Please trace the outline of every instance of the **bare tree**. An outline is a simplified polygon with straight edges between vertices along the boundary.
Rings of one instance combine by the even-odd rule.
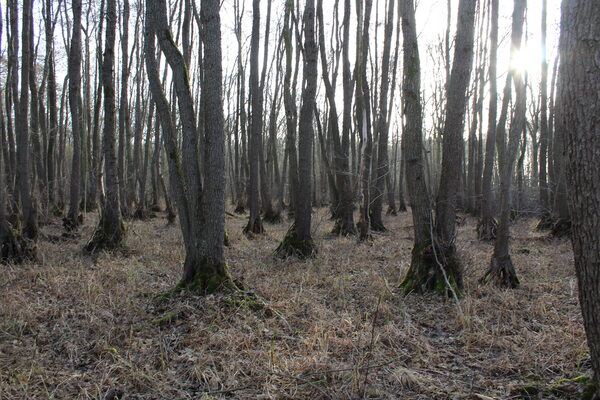
[[[17,143],[17,158],[18,172],[17,182],[23,216],[23,233],[25,237],[34,240],[37,238],[38,231],[36,207],[31,188],[31,173],[29,157],[30,152],[29,125],[29,90],[30,69],[32,65],[31,42],[33,39],[31,34],[33,13],[33,0],[24,0],[23,3],[21,61],[21,91],[18,106],[18,116],[16,121]],[[16,13],[16,5],[12,12]]]
[[[114,69],[115,59],[116,11],[116,0],[106,0],[106,30],[103,62],[102,67],[102,78],[104,97],[103,153],[104,157],[105,197],[102,207],[99,225],[91,239],[85,247],[87,252],[94,252],[104,249],[114,249],[124,246],[126,231],[120,208],[118,169],[115,147],[115,106],[116,102]]]
[[[506,119],[501,117],[497,130],[497,140],[503,150],[499,152],[500,188],[500,221],[491,262],[488,270],[482,279],[483,283],[493,282],[501,286],[516,288],[519,283],[509,252],[511,200],[511,185],[519,144],[519,140],[525,128],[526,98],[526,89],[522,73],[512,67],[510,72],[516,93],[515,106],[510,127],[508,142],[506,145],[506,132],[505,125]],[[511,60],[513,60],[521,47],[526,0],[514,0],[514,5],[511,40]],[[510,89],[505,89],[505,98],[510,95]],[[507,79],[507,85],[511,85],[511,79]]]
[[[72,0],[73,22],[72,37],[69,49],[68,69],[69,83],[69,102],[71,113],[73,141],[73,151],[71,173],[69,210],[66,217],[63,220],[63,225],[68,231],[73,230],[77,230],[82,221],[80,217],[79,211],[81,199],[81,171],[82,145],[81,141],[82,133],[82,126],[80,105],[81,67],[82,52],[81,49],[81,17],[82,7],[81,0]]]
[[[466,109],[468,84],[471,73],[474,48],[474,29],[476,0],[459,0],[456,43],[453,63],[447,90],[447,96],[443,137],[443,149],[440,187],[436,204],[436,231],[439,242],[440,256],[450,283],[462,288],[462,269],[455,254],[456,224],[456,208],[461,178],[461,168],[464,143],[463,139],[464,119]]]
[[[311,200],[312,190],[312,152],[314,139],[313,118],[316,99],[318,50],[315,35],[315,0],[307,0],[303,14],[304,36],[304,74],[305,83],[302,95],[302,105],[299,117],[299,139],[298,148],[299,152],[298,173],[299,184],[296,195],[296,201],[295,220],[282,242],[276,250],[276,254],[285,257],[293,255],[302,258],[308,258],[313,256],[316,250],[311,233],[311,222],[312,204]]]
[[[168,23],[165,0],[148,0],[146,7],[144,30],[144,48],[147,72],[153,99],[161,123],[169,167],[170,180],[176,200],[186,255],[182,280],[179,286],[203,295],[225,288],[236,288],[229,274],[223,255],[225,167],[222,90],[221,41],[219,7],[219,0],[203,0],[201,4],[201,18],[203,25],[204,58],[203,103],[207,109],[204,124],[205,144],[204,155],[204,188],[200,176],[198,147],[196,141],[198,131],[185,59],[174,43]],[[156,57],[155,36],[172,71],[183,135],[181,151],[176,139],[176,130],[168,101],[163,91],[158,72]]]
[[[248,155],[250,167],[250,171],[248,187],[248,200],[250,212],[248,223],[244,228],[244,232],[248,234],[259,234],[264,232],[260,214],[259,181],[260,177],[259,172],[259,156],[261,143],[262,127],[261,98],[262,94],[260,93],[258,64],[260,31],[260,0],[253,0],[253,18],[251,42],[250,57],[250,93],[252,109],[250,127],[250,144],[248,148]]]
[[[481,220],[478,223],[477,229],[479,238],[483,240],[492,240],[496,237],[497,223],[493,214],[493,201],[492,182],[495,154],[496,150],[495,145],[496,140],[497,112],[497,59],[498,37],[498,21],[499,7],[498,0],[491,0],[491,20],[490,43],[490,62],[489,67],[490,97],[488,111],[488,121],[485,160],[483,172],[482,191]]]

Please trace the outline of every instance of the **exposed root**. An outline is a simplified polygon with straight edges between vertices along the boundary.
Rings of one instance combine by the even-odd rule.
[[[35,242],[24,237],[18,232],[12,229],[8,223],[2,229],[0,236],[0,263],[10,263],[19,264],[25,261],[34,260],[36,259],[37,254]]]
[[[234,213],[239,214],[245,214],[246,212],[245,208],[243,204],[238,204],[235,209],[234,212]]]
[[[341,236],[353,236],[357,234],[357,230],[352,218],[340,218],[335,221],[334,227],[332,231],[333,234]]]
[[[67,232],[70,232],[77,231],[79,228],[83,223],[83,216],[84,215],[80,214],[76,216],[78,217],[73,218],[68,216],[63,218],[62,220],[63,222],[63,226]]]
[[[498,222],[493,218],[489,219],[483,219],[479,220],[476,228],[479,240],[486,241],[491,241],[496,239],[498,227]]]
[[[152,218],[156,218],[157,215],[152,211],[144,207],[140,207],[136,209],[136,210],[132,215],[132,219],[140,220],[144,221]]]
[[[399,286],[402,290],[403,294],[433,292],[448,297],[452,297],[452,292],[456,293],[457,298],[461,296],[462,288],[462,281],[460,261],[456,255],[454,245],[444,251],[434,249],[430,242],[422,245],[414,247],[412,253],[411,264]]]
[[[501,257],[493,256],[489,267],[484,276],[480,279],[480,283],[485,284],[491,283],[497,286],[507,288],[511,288],[513,289],[518,287],[520,283],[510,256],[506,255]]]
[[[274,255],[281,258],[294,257],[301,259],[313,258],[317,253],[316,246],[312,238],[305,239],[299,238],[295,228],[295,225],[293,224],[282,241],[274,252]]]
[[[398,215],[398,212],[395,206],[388,206],[387,212],[386,213],[387,215],[396,216]],[[404,211],[406,211],[405,209]]]
[[[256,235],[261,234],[265,232],[260,216],[257,216],[255,219],[249,218],[248,224],[244,227],[243,232],[247,237],[251,238],[255,236]]]
[[[269,223],[274,224],[280,223],[283,222],[283,218],[280,212],[279,212],[272,209],[266,212],[265,212],[263,216],[263,220]]]
[[[121,218],[116,226],[112,226],[106,223],[104,216],[102,216],[98,227],[89,241],[84,248],[84,251],[91,254],[104,250],[110,251],[125,248],[126,226],[122,218]]]

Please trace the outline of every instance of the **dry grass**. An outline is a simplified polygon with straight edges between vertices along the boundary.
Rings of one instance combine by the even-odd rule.
[[[516,389],[534,377],[549,383],[583,374],[587,349],[578,305],[571,250],[568,241],[548,239],[533,230],[534,220],[520,220],[513,228],[512,255],[523,285],[517,290],[501,290],[476,283],[488,264],[493,246],[476,241],[473,218],[460,227],[458,247],[466,269],[466,294],[460,303],[466,318],[462,319],[453,302],[439,297],[399,296],[394,289],[409,261],[412,231],[410,215],[385,218],[389,231],[368,244],[357,244],[355,239],[332,237],[326,209],[314,214],[315,238],[320,252],[317,258],[308,262],[274,260],[271,255],[289,224],[266,225],[267,234],[249,241],[241,232],[247,219],[227,216],[227,228],[232,244],[226,254],[232,273],[268,303],[269,307],[256,311],[220,296],[160,298],[155,296],[173,287],[180,276],[183,257],[178,226],[166,226],[164,219],[129,223],[129,254],[103,254],[94,260],[79,251],[92,232],[96,216],[89,216],[79,240],[55,243],[42,239],[38,247],[44,258],[34,265],[0,266],[0,399],[67,398],[98,399],[111,389],[121,390],[128,399],[216,399],[220,398],[303,399],[342,399],[371,398],[394,399],[518,399]],[[43,232],[58,234],[61,226],[48,225]]]

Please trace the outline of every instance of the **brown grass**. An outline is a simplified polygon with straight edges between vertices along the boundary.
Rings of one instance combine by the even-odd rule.
[[[222,296],[197,297],[188,295],[156,297],[174,286],[181,274],[183,256],[178,225],[167,227],[164,218],[129,223],[128,254],[103,254],[94,260],[80,251],[95,226],[96,216],[89,216],[78,240],[55,242],[41,240],[37,247],[43,256],[36,264],[0,267],[0,399],[67,398],[98,399],[111,389],[119,389],[130,399],[330,399],[380,398],[385,399],[518,399],[517,388],[532,379],[553,382],[585,373],[587,350],[578,304],[571,249],[568,241],[551,239],[534,230],[534,220],[520,220],[513,228],[512,256],[523,286],[516,290],[502,290],[477,284],[490,259],[492,245],[476,241],[474,218],[468,218],[459,231],[458,248],[466,269],[466,296],[461,300],[462,318],[453,300],[426,296],[399,297],[395,289],[410,259],[412,224],[409,214],[384,219],[389,232],[375,235],[373,243],[358,244],[354,238],[336,238],[327,233],[333,228],[324,209],[314,213],[315,238],[319,249],[318,258],[306,262],[273,259],[272,253],[290,224],[266,225],[267,234],[250,240],[241,233],[247,218],[227,216],[227,228],[232,244],[226,251],[232,274],[264,299],[269,306],[256,310]],[[60,234],[59,221],[44,228],[45,234]]]

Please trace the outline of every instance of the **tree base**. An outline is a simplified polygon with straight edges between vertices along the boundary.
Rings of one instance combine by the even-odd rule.
[[[265,212],[263,216],[263,220],[269,223],[273,224],[277,224],[283,222],[283,217],[282,219],[281,213],[273,210],[268,210],[270,211]]]
[[[560,219],[560,218],[556,220],[552,226],[551,231],[551,235],[555,237],[560,238],[567,237],[571,235],[571,221],[566,219]]]
[[[369,223],[368,221],[360,221],[355,225],[357,225],[358,235],[358,240],[362,242],[363,241],[373,240],[372,239],[372,235],[370,234]]]
[[[476,228],[479,240],[486,241],[491,241],[496,239],[498,227],[498,222],[493,218],[489,219],[483,219],[479,220]]]
[[[251,237],[255,236],[256,235],[263,234],[265,231],[260,217],[253,218],[255,219],[250,218],[247,225],[244,227],[243,232],[246,236]]]
[[[436,258],[435,250],[429,242],[422,245],[414,247],[412,253],[411,264],[402,281],[399,286],[405,296],[411,293],[422,293],[431,292],[448,297],[452,297],[453,293],[460,298],[462,294],[462,284],[461,267],[460,262],[456,256],[454,247],[451,247],[444,252],[437,250],[439,254]],[[443,266],[443,271],[438,261],[441,262],[444,261]]]
[[[122,219],[119,219],[119,222],[116,227],[110,227],[104,222],[102,217],[99,225],[89,242],[84,246],[84,251],[91,254],[104,250],[110,251],[125,248],[126,226]]]
[[[154,204],[150,206],[150,210],[154,212],[159,212],[163,211],[159,204]]]
[[[480,279],[480,283],[485,284],[491,283],[497,286],[507,288],[511,288],[513,289],[518,287],[520,283],[516,273],[516,271],[509,255],[501,257],[493,256],[489,267],[484,276]]]
[[[333,227],[332,233],[336,235],[343,236],[353,236],[357,234],[357,230],[352,218],[340,218],[335,221],[334,229]]]
[[[274,252],[274,255],[281,258],[296,257],[300,259],[307,259],[315,257],[317,253],[317,250],[314,242],[312,238],[306,239],[302,239],[298,237],[294,224],[291,226],[283,240]]]
[[[6,263],[19,264],[25,261],[34,261],[37,257],[35,242],[24,237],[8,226],[3,229],[0,239],[0,263]]]
[[[132,219],[144,221],[156,217],[156,214],[148,209],[143,207],[140,207],[136,209],[136,210],[132,215]]]
[[[397,216],[398,214],[397,210],[395,206],[388,206],[388,208],[386,214],[389,215],[393,216]]]
[[[238,204],[234,210],[234,213],[239,214],[245,214],[246,212],[245,208],[242,204]]]
[[[63,218],[63,226],[67,232],[70,232],[77,231],[79,228],[83,223],[83,216],[84,215],[80,214],[75,217],[74,218],[69,216]]]
[[[190,257],[186,257],[184,271],[196,271],[194,272],[187,272],[182,279],[176,286],[176,290],[184,290],[197,295],[203,296],[213,294],[218,292],[235,291],[240,290],[233,280],[229,273],[227,263],[212,263],[205,259],[196,262],[190,259]]]
[[[177,216],[174,212],[170,211],[167,214],[167,224],[169,225],[173,225],[175,222]]]
[[[548,212],[544,212],[540,217],[540,219],[537,224],[535,229],[539,231],[548,230],[552,229],[552,228],[556,221],[555,220],[552,215]]]

